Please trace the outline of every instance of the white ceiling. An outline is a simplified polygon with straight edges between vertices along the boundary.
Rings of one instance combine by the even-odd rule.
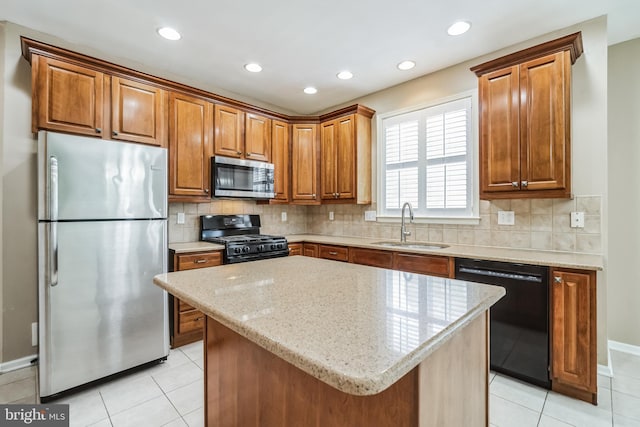
[[[603,15],[608,15],[609,45],[640,36],[640,0],[634,0],[385,0],[274,0],[188,0],[180,2],[165,0],[2,0],[0,18],[61,38],[68,42],[104,53],[105,57],[121,58],[125,65],[140,63],[159,77],[178,78],[181,82],[224,95],[235,94],[274,106],[284,112],[311,114],[365,95],[543,34]],[[446,28],[459,19],[471,21],[473,25],[469,33],[456,37],[447,36]],[[162,26],[171,26],[181,31],[183,38],[173,43],[160,38],[155,31]],[[414,59],[418,65],[412,70],[400,72],[395,65],[405,59]],[[245,72],[243,65],[249,62],[259,62],[265,70],[257,74]],[[351,70],[356,77],[348,81],[337,80],[336,74],[343,69]],[[305,95],[301,90],[308,85],[318,87],[317,95]]]

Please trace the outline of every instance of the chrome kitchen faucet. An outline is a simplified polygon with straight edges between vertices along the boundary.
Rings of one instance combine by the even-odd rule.
[[[409,202],[405,202],[402,207],[401,229],[401,242],[406,242],[406,237],[412,233],[410,231],[406,231],[405,218],[405,209],[408,205],[409,210],[410,220],[411,224],[413,222],[414,216],[411,204]]]

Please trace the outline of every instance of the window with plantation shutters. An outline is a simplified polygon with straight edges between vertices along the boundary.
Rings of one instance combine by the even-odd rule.
[[[471,98],[467,97],[418,110],[388,117],[382,119],[381,180],[379,213],[383,216],[398,216],[404,202],[411,202],[415,215],[421,217],[471,217],[473,209],[472,202],[471,167],[472,157],[471,106]]]

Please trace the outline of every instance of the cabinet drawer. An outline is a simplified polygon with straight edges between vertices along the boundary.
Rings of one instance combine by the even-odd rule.
[[[393,252],[372,249],[350,248],[349,253],[349,262],[358,264],[371,266],[391,269],[393,266]]]
[[[182,334],[201,329],[204,327],[204,323],[205,315],[198,310],[194,309],[189,311],[183,312],[180,313],[179,318],[180,318],[178,326],[179,326],[179,333]]]
[[[347,262],[349,258],[349,251],[348,247],[337,246],[319,245],[319,257],[322,258],[334,260]]]
[[[189,304],[181,300],[178,300],[179,312],[186,312],[184,311],[194,310],[195,308]]]
[[[440,256],[423,255],[406,253],[394,253],[394,269],[408,272],[445,277],[449,277],[449,258]]]
[[[303,253],[303,245],[300,243],[293,243],[288,245],[289,249],[289,255],[291,256],[298,255],[302,255]]]
[[[222,253],[218,251],[214,252],[207,252],[183,255],[177,255],[177,271],[207,267],[222,265]]]

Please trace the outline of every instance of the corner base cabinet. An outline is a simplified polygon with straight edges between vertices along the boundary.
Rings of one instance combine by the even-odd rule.
[[[205,320],[205,315],[197,309],[176,297],[170,295],[169,303],[170,335],[170,342],[171,348],[176,348],[203,339],[203,335]],[[180,271],[208,267],[217,266],[222,264],[222,251],[191,252],[187,253],[177,253],[174,251],[170,251],[170,271]]]
[[[591,271],[560,269],[554,269],[551,274],[551,369],[552,389],[557,392],[571,396],[597,405],[596,301],[596,273]]]

